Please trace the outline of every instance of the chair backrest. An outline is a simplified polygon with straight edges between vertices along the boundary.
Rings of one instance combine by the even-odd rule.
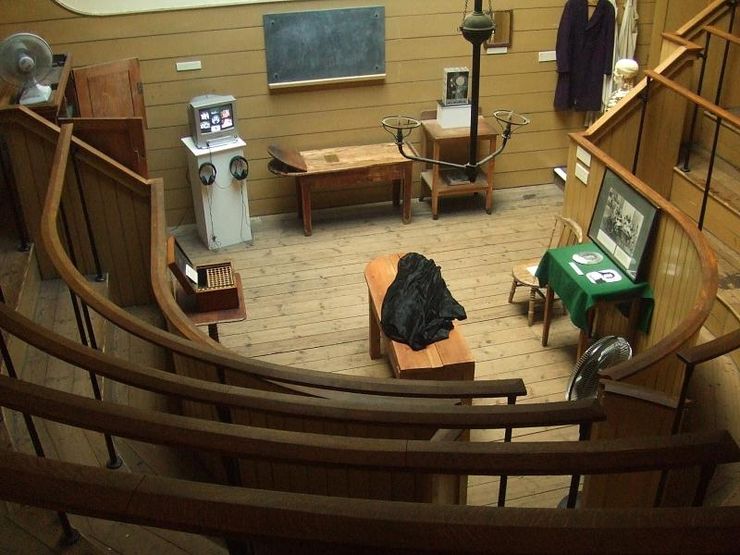
[[[583,232],[581,226],[574,220],[562,216],[556,215],[550,242],[548,248],[564,247],[583,242]]]

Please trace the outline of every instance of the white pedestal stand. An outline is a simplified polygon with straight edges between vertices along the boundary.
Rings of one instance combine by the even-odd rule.
[[[191,184],[195,217],[201,239],[211,250],[243,242],[251,242],[253,238],[251,230],[246,181],[236,180],[229,171],[230,160],[235,156],[244,156],[245,142],[241,139],[222,145],[204,149],[197,148],[190,136],[181,139],[188,152],[189,179]],[[199,167],[206,162],[212,163],[216,169],[216,178],[214,183],[208,186],[203,185],[199,177]]]

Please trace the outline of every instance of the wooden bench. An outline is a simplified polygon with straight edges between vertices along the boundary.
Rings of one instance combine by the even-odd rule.
[[[396,378],[448,380],[473,380],[475,367],[474,358],[458,326],[455,326],[447,339],[436,342],[419,351],[415,351],[408,345],[383,337],[387,353]],[[373,360],[381,357],[381,338],[380,317],[383,301],[387,290],[397,274],[398,261],[403,254],[392,254],[378,257],[369,262],[364,273],[369,295],[369,354]]]

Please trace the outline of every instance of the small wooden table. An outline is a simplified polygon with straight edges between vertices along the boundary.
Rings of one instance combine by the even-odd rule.
[[[208,326],[208,334],[215,341],[219,342],[218,324],[241,321],[246,319],[246,309],[243,296],[242,285],[240,274],[234,273],[234,279],[237,289],[239,303],[238,307],[232,309],[216,310],[200,312],[195,308],[195,295],[188,295],[177,281],[173,281],[175,289],[175,297],[178,304],[183,311],[192,321],[197,326]]]
[[[491,214],[493,205],[493,178],[495,158],[486,164],[485,171],[480,169],[477,178],[474,182],[449,180],[450,171],[435,165],[421,173],[422,198],[425,187],[429,188],[431,195],[431,204],[433,220],[438,218],[439,197],[473,193],[484,192],[486,196],[485,206],[487,213]],[[424,132],[425,157],[436,160],[467,161],[470,129],[466,127],[456,128],[442,128],[436,119],[421,119]],[[478,118],[478,137],[479,141],[488,143],[488,152],[478,154],[479,160],[496,150],[497,132],[482,116]]]
[[[415,351],[408,345],[384,337],[387,353],[396,378],[446,380],[474,380],[475,360],[458,326],[454,326],[448,338],[429,345],[424,349]],[[384,297],[388,288],[396,276],[398,263],[401,253],[377,257],[368,263],[364,273],[369,295],[369,354],[372,359],[381,358],[381,339],[380,316]]]
[[[542,287],[547,285],[544,316],[542,344],[546,347],[549,337],[549,330],[551,319],[551,306],[556,292],[568,310],[571,320],[580,330],[577,352],[577,359],[585,350],[586,344],[591,336],[596,312],[607,305],[629,305],[627,316],[627,339],[633,346],[635,335],[638,329],[647,332],[654,304],[652,290],[647,282],[632,282],[594,243],[584,243],[547,250],[537,268],[536,274]],[[571,259],[575,253],[593,251],[602,254],[603,261],[593,264],[577,264]],[[618,281],[591,283],[586,274],[597,271],[609,271],[620,276]]]
[[[302,217],[305,235],[310,236],[312,232],[311,194],[313,190],[323,190],[342,189],[357,182],[393,182],[393,204],[398,207],[400,200],[400,190],[403,189],[403,201],[402,222],[408,224],[411,218],[412,161],[401,156],[395,144],[390,143],[340,147],[300,152],[307,171],[287,174],[295,176],[298,202],[298,216]]]

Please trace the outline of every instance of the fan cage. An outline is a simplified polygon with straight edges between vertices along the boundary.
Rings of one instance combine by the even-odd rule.
[[[599,379],[599,371],[631,358],[632,354],[632,349],[629,343],[625,338],[616,336],[606,336],[597,341],[587,349],[579,359],[572,372],[565,394],[566,400],[574,400],[595,397],[597,392]]]

